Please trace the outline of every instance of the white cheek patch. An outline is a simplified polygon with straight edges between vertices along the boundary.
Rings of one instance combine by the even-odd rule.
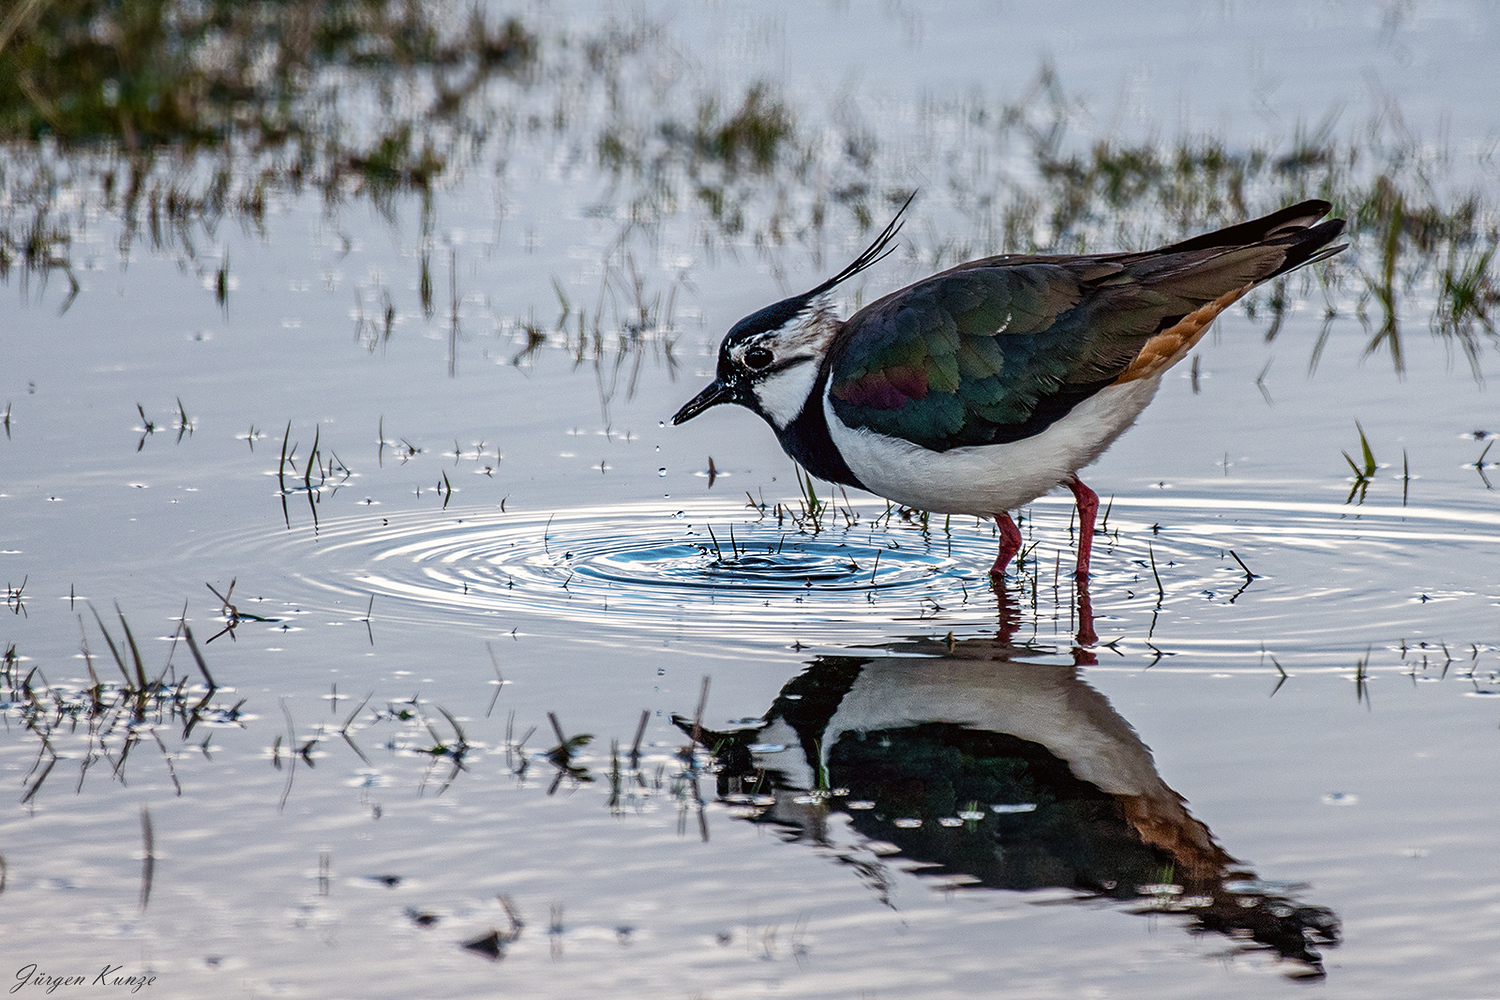
[[[818,370],[816,358],[807,358],[778,371],[755,384],[753,390],[762,410],[778,430],[784,428],[798,416],[812,393]]]
[[[771,350],[781,368],[755,381],[752,390],[763,412],[778,430],[783,429],[799,415],[813,391],[821,359],[841,326],[829,310],[820,304],[800,314],[781,328],[746,342],[735,355],[737,361],[742,361],[745,352],[756,345]]]

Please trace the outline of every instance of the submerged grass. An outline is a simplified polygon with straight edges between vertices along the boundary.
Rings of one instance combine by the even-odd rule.
[[[1360,424],[1356,420],[1356,426],[1359,436],[1362,461],[1358,464],[1346,451],[1342,453],[1354,476],[1353,484],[1346,500],[1346,504],[1354,502],[1358,497],[1358,502],[1362,504],[1366,497],[1370,483],[1375,477],[1378,467],[1371,448]]]
[[[103,760],[114,778],[124,784],[126,764],[134,747],[143,742],[153,742],[162,752],[163,763],[177,793],[181,794],[172,751],[163,740],[161,733],[175,728],[186,745],[200,725],[239,725],[243,700],[229,706],[213,703],[219,689],[185,619],[180,620],[169,653],[160,670],[148,669],[126,615],[116,607],[120,633],[114,636],[95,608],[90,607],[99,633],[121,676],[113,683],[98,676],[81,615],[78,622],[84,633],[81,651],[90,683],[84,685],[51,684],[38,666],[23,672],[14,645],[8,648],[0,668],[0,687],[6,707],[39,742],[36,758],[24,781],[23,804],[33,801],[61,759],[80,760],[76,790],[81,788],[90,770]],[[172,661],[179,640],[185,641],[204,684],[194,684],[191,674],[179,671]],[[141,906],[149,899],[151,854],[149,820],[145,822],[148,859]],[[81,732],[83,747],[60,748],[63,741],[76,741]],[[210,737],[205,737],[196,745],[206,754]]]
[[[296,454],[301,442],[292,443],[290,435],[292,424],[289,420],[284,433],[276,475],[279,486],[277,495],[281,503],[285,525],[290,529],[290,512],[287,500],[292,494],[301,493],[306,496],[314,528],[318,525],[318,507],[326,494],[333,495],[354,475],[352,471],[331,448],[325,456],[321,447],[321,425],[316,425],[313,443],[299,473]],[[288,484],[289,470],[292,483]]]

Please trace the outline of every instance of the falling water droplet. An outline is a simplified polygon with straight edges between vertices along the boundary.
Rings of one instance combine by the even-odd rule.
[[[660,467],[658,471],[659,477],[665,477],[667,474],[667,469],[664,467]]]
[[[663,420],[659,420],[658,423],[659,428],[663,428],[664,430],[665,425],[665,421]]]

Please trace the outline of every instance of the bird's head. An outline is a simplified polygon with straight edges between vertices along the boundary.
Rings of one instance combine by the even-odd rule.
[[[808,293],[783,300],[745,317],[730,330],[719,347],[715,381],[680,409],[672,421],[678,425],[719,403],[736,403],[755,411],[779,430],[794,420],[811,394],[817,377],[818,365],[841,326],[825,296]]]
[[[916,194],[911,196],[877,239],[845,269],[808,292],[782,300],[743,318],[729,331],[720,345],[715,380],[674,415],[673,424],[680,424],[721,403],[738,403],[758,413],[780,431],[797,417],[813,392],[820,364],[843,324],[835,316],[826,294],[843,281],[878,262],[895,249],[890,245],[899,231],[902,214]]]

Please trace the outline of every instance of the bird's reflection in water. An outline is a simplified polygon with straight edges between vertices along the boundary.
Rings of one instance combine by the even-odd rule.
[[[1081,899],[1115,899],[1141,914],[1180,914],[1191,932],[1224,934],[1249,950],[1270,950],[1287,959],[1291,976],[1312,979],[1324,975],[1318,947],[1339,942],[1339,920],[1330,909],[1296,902],[1293,887],[1265,882],[1225,851],[1157,772],[1150,751],[1104,696],[1078,677],[1078,664],[1093,661],[1083,648],[1060,655],[1051,649],[1013,645],[1004,628],[999,639],[912,638],[889,642],[868,655],[821,655],[787,683],[757,726],[732,732],[699,731],[700,741],[717,758],[717,795],[757,821],[781,825],[793,839],[826,844],[829,811],[846,812],[859,835],[894,847],[899,857],[951,883],[1017,891],[1057,888],[1076,891]],[[876,891],[884,894],[890,873],[883,864],[864,866]]]

